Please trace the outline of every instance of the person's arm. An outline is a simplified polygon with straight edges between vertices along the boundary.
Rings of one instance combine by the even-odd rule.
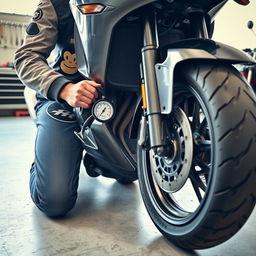
[[[41,93],[45,97],[52,100],[59,100],[59,93],[65,85],[71,82],[61,74],[53,70],[47,63],[47,59],[55,46],[58,38],[58,19],[54,8],[50,0],[41,0],[31,22],[27,28],[24,45],[16,51],[14,59],[14,65],[17,73],[21,81],[27,86]]]

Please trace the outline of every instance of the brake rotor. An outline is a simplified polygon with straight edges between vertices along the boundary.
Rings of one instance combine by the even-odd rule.
[[[153,150],[150,150],[150,159],[151,169],[154,178],[159,187],[166,192],[171,193],[176,192],[182,188],[186,181],[188,177],[191,167],[193,156],[193,139],[189,121],[186,115],[181,108],[177,107],[172,111],[173,119],[173,129],[171,133],[173,134],[172,138],[172,142],[174,146],[174,153],[169,157],[161,157],[155,154]]]

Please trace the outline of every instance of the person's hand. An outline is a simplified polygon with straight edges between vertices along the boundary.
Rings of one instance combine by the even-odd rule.
[[[96,89],[102,86],[99,84],[93,81],[88,80],[84,80],[75,84],[71,83],[66,84],[59,94],[59,97],[67,102],[70,106],[75,107],[90,108],[92,104],[98,96],[97,90]]]

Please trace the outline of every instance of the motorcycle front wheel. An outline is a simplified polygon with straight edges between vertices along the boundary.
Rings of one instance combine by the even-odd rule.
[[[256,106],[255,97],[251,89],[238,72],[231,66],[216,63],[206,64],[202,63],[195,65],[185,64],[179,71],[179,79],[175,81],[174,92],[174,104],[172,112],[166,119],[169,139],[174,151],[170,157],[161,157],[155,154],[153,150],[146,146],[138,146],[137,155],[139,184],[142,197],[147,210],[154,224],[165,237],[179,246],[188,249],[202,249],[215,246],[227,240],[241,228],[250,215],[255,205],[256,191],[255,181],[256,175]]]

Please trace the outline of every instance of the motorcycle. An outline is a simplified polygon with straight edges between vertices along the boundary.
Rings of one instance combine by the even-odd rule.
[[[215,16],[228,1],[222,0],[71,0],[70,4],[75,23],[75,43],[78,67],[81,74],[104,85],[99,99],[93,104],[92,113],[89,117],[84,109],[78,107],[74,110],[81,125],[81,131],[75,134],[81,141],[86,152],[84,164],[89,175],[93,177],[100,175],[112,178],[122,183],[130,183],[138,179],[141,195],[148,213],[158,230],[171,242],[186,249],[203,249],[218,245],[233,236],[245,223],[255,206],[256,190],[255,182],[256,174],[255,154],[256,150],[256,99],[252,89],[234,66],[236,64],[255,64],[254,60],[244,52],[219,42],[211,41]],[[235,0],[238,4],[247,5],[249,0]]]

